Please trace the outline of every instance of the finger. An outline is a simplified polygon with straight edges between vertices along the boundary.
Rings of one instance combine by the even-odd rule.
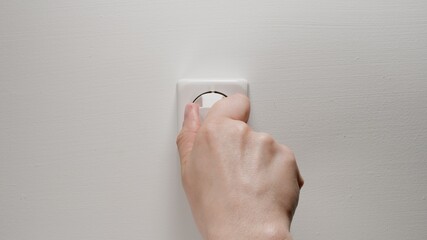
[[[224,98],[215,103],[209,111],[207,115],[205,120],[213,119],[218,118],[230,118],[235,120],[239,120],[247,123],[249,117],[250,111],[250,102],[247,96],[240,94],[236,94],[231,96]]]
[[[192,150],[194,141],[198,130],[200,126],[199,109],[199,105],[192,103],[186,105],[183,124],[180,132],[177,137],[176,141],[180,157],[181,164],[185,162],[187,157]]]

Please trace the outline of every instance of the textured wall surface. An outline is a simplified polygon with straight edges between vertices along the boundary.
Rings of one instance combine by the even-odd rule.
[[[289,1],[219,0],[215,1],[165,0],[32,0],[22,1],[2,0],[0,4],[0,238],[13,240],[86,239],[90,240],[121,239],[199,239],[181,190],[175,140],[176,129],[175,84],[178,78],[205,77],[240,77],[249,79],[252,104],[251,124],[255,129],[268,132],[295,150],[306,183],[292,229],[296,239],[373,239],[377,240],[404,239],[413,240],[426,239],[427,233],[427,0],[293,0]]]

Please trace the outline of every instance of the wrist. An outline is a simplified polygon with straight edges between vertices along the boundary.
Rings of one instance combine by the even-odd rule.
[[[232,227],[228,228],[227,230],[223,229],[219,231],[212,232],[204,239],[208,240],[267,240],[293,240],[292,236],[290,232],[286,226],[280,225],[267,225],[262,226],[252,226],[254,225],[248,226],[242,227],[242,226],[234,228]]]

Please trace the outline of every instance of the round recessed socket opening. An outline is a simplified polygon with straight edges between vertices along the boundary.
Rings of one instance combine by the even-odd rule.
[[[214,91],[210,91],[200,94],[197,98],[196,96],[195,100],[192,102],[197,104],[202,108],[209,108],[213,106],[217,101],[225,97],[227,97],[226,95],[220,92]]]

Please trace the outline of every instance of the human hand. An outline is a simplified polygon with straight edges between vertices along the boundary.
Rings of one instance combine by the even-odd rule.
[[[253,131],[246,123],[249,117],[250,107],[249,99],[243,95],[234,95],[218,101],[211,109],[201,125],[199,116],[198,105],[189,103],[186,107],[183,126],[177,138],[177,143],[181,161],[182,182],[196,223],[204,239],[208,240],[225,239],[275,239],[279,240],[292,239],[289,231],[292,218],[298,203],[299,194],[303,181],[298,169],[294,155],[290,149],[283,145],[278,144],[270,135]]]

